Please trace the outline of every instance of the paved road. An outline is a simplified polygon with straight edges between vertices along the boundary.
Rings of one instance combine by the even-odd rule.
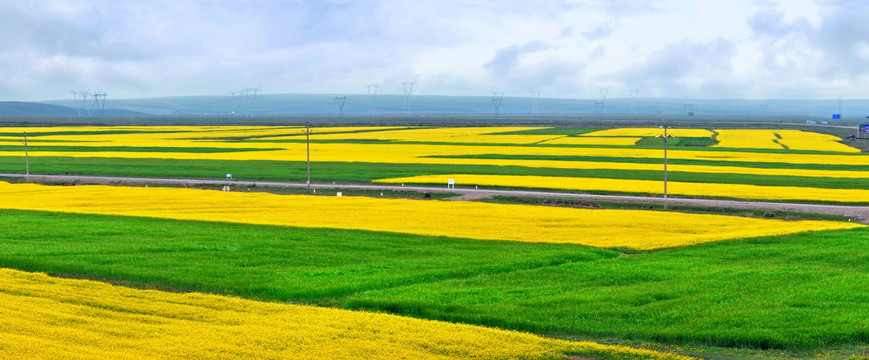
[[[665,201],[662,197],[617,195],[584,194],[574,193],[524,190],[503,190],[435,187],[355,184],[311,184],[311,189],[326,190],[357,189],[391,191],[406,191],[440,193],[456,193],[461,195],[457,200],[467,200],[485,198],[495,196],[509,196],[553,198],[659,204]],[[753,209],[804,212],[845,216],[869,225],[869,206],[828,205],[746,201],[732,200],[672,198],[666,199],[669,205],[681,205],[743,209]],[[59,175],[29,175],[30,179],[41,182],[73,182],[93,184],[113,184],[117,183],[140,184],[212,185],[257,186],[297,188],[305,188],[305,183],[259,181],[184,179],[111,177]],[[0,174],[0,178],[26,178],[21,174]]]

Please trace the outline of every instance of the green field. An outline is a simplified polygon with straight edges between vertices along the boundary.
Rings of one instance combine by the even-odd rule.
[[[0,210],[0,266],[66,277],[96,279],[127,286],[183,292],[198,291],[263,300],[382,312],[524,331],[549,336],[653,348],[716,359],[861,359],[869,355],[869,228],[727,241],[656,251],[432,237],[369,231],[286,227],[10,210]],[[445,174],[521,175],[663,181],[663,158],[584,155],[585,148],[644,149],[656,157],[663,144],[660,138],[644,137],[635,145],[495,144],[471,140],[441,135],[431,139],[409,136],[402,140],[313,140],[311,145],[332,162],[313,158],[311,176],[313,184],[368,184],[377,179]],[[234,186],[233,190],[299,193],[300,189],[264,188],[260,181],[305,182],[306,162],[297,161],[171,159],[177,153],[206,154],[291,149],[269,158],[279,160],[299,150],[303,139],[268,140],[285,131],[209,133],[223,139],[193,141],[208,133],[188,133],[183,139],[135,138],[136,133],[161,133],[157,130],[106,129],[78,132],[44,129],[31,135],[30,174],[80,175],[223,180],[228,172],[237,180],[258,182],[248,187]],[[760,174],[703,173],[671,166],[668,181],[710,184],[739,184],[869,190],[869,177],[860,178],[766,175],[766,169],[869,171],[864,153],[713,147],[715,138],[675,138],[669,145],[685,154],[703,154],[695,159],[669,159],[669,164],[759,169]],[[660,170],[572,169],[490,165],[414,164],[416,155],[439,159],[542,160],[612,163],[661,165]],[[554,197],[546,199],[502,196],[484,200],[493,202],[603,208],[659,209],[661,205],[590,202]],[[786,219],[851,220],[842,216],[678,206],[669,210]],[[13,138],[0,147],[8,156],[0,156],[0,173],[24,173],[23,147]],[[575,136],[602,129],[607,123],[584,127],[543,128],[494,134]],[[381,195],[379,190],[343,190],[348,195],[418,198],[443,198],[458,195],[391,192]],[[473,151],[409,151],[383,144],[398,144],[475,146]],[[800,154],[808,164],[726,161],[732,159],[759,159],[772,154]],[[89,144],[87,136],[60,143],[41,135],[120,135],[118,141]],[[102,158],[97,152],[150,153],[171,158]],[[366,151],[366,146],[328,147],[335,143],[376,144],[373,154],[345,158],[345,151]],[[81,157],[47,156],[53,152],[77,152]],[[509,152],[500,153],[489,145],[510,146]],[[829,128],[828,132],[844,135],[846,129]],[[728,152],[757,155],[733,158]],[[523,151],[548,146],[544,152]]]
[[[133,286],[178,291],[202,291],[261,299],[380,311],[528,331],[565,337],[642,343],[651,346],[691,347],[695,353],[714,352],[716,357],[736,356],[746,348],[758,356],[774,358],[777,353],[809,358],[830,351],[854,357],[869,341],[869,228],[721,242],[663,251],[627,253],[577,246],[481,241],[360,231],[312,229],[4,210],[0,214],[0,266],[67,276],[99,279]]]
[[[134,177],[216,179],[225,178],[225,173],[232,173],[235,179],[255,181],[276,181],[305,182],[307,165],[303,162],[220,160],[195,160],[161,159],[63,157],[62,157],[31,157],[30,168],[31,174],[90,175]],[[434,164],[410,164],[345,162],[313,162],[312,167],[312,182],[367,183],[376,179],[422,175],[463,173],[470,174],[556,176],[648,180],[663,180],[663,171],[638,170],[598,169],[584,170],[576,169],[540,168],[516,166]],[[747,184],[767,186],[789,186],[846,189],[858,189],[869,188],[869,178],[835,178],[738,174],[723,174],[669,171],[667,176],[670,181],[705,183]],[[0,157],[0,173],[23,173],[23,157]],[[845,167],[840,165],[808,165],[799,167],[782,166],[782,168],[794,168],[844,170],[867,170],[862,166]],[[676,160],[672,164],[713,165],[731,166],[727,162]],[[542,160],[612,161],[612,158],[594,158],[590,159],[547,157],[533,157]],[[492,155],[468,158],[506,158]],[[649,163],[655,159],[635,159],[641,163]],[[511,158],[532,159],[520,156]],[[618,161],[630,162],[629,158]],[[754,167],[764,168],[762,164]]]

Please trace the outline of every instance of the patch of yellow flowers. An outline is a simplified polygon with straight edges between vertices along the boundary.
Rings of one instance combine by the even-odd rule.
[[[386,183],[445,184],[449,178],[453,178],[458,185],[473,185],[520,188],[535,188],[569,190],[619,192],[654,194],[663,194],[663,181],[596,178],[501,175],[454,174],[452,175],[429,175],[375,180],[375,182]],[[799,201],[803,200],[851,203],[869,203],[869,189],[836,189],[784,186],[765,186],[741,184],[723,184],[668,181],[668,194],[673,195],[736,198],[742,199]]]
[[[824,134],[794,130],[750,129],[729,129],[727,130],[718,130],[717,138],[719,142],[715,147],[762,149],[780,149],[822,151],[844,152],[859,153],[860,150],[838,142],[840,139],[836,136]]]
[[[713,241],[823,230],[852,228],[862,225],[822,221],[786,221],[728,216],[630,210],[601,210],[471,202],[392,199],[346,196],[283,195],[174,188],[119,187],[94,185],[66,187],[29,184],[12,184],[0,182],[0,208],[26,210],[148,217],[270,225],[368,230],[484,240],[502,240],[541,243],[575,244],[606,248],[623,247],[638,249],[669,248]]]
[[[592,132],[583,134],[582,136],[611,137],[653,137],[663,135],[663,129],[657,128],[613,128],[615,129],[610,129]],[[682,137],[710,137],[714,135],[712,131],[705,129],[690,129],[668,128],[667,131],[669,136]]]
[[[513,166],[535,168],[590,170],[604,169],[661,171],[663,165],[624,160],[634,158],[663,162],[663,150],[627,147],[644,137],[660,135],[662,128],[623,128],[603,130],[575,136],[555,135],[522,135],[514,132],[546,129],[523,127],[474,127],[452,128],[402,127],[312,127],[312,139],[335,141],[311,145],[311,159],[315,162],[339,162],[446,165]],[[38,147],[30,148],[31,166],[38,169],[39,157],[136,158],[221,160],[306,161],[303,127],[235,126],[121,126],[111,127],[3,128],[0,145],[21,145],[21,138],[9,135],[26,131],[31,134],[30,143]],[[698,147],[669,149],[669,159],[710,161],[714,164],[670,164],[670,171],[713,174],[735,174],[860,179],[869,178],[869,171],[843,168],[839,170],[812,169],[813,164],[869,166],[869,156],[853,153],[859,150],[840,144],[835,136],[795,130],[717,130],[720,150],[714,151]],[[850,191],[835,189],[776,188],[765,186],[711,184],[707,186],[674,183],[673,194],[693,196],[722,196],[747,199],[863,202],[849,195]],[[650,182],[631,180],[590,180],[571,176],[572,187],[554,187],[567,180],[543,179],[540,188],[656,193],[657,186]],[[784,150],[786,146],[794,150],[820,150],[838,152],[825,154],[774,152],[729,151],[723,148],[763,148]],[[669,129],[668,134],[685,137],[702,137],[715,135],[709,129]],[[92,151],[46,151],[38,145],[88,147]],[[187,148],[239,149],[238,151],[196,152]],[[22,148],[14,151],[0,151],[0,156],[24,156]],[[490,179],[484,184],[506,186],[507,176],[496,182]],[[128,151],[117,147],[142,148],[143,151]],[[764,163],[764,167],[744,166],[749,163]],[[172,151],[152,151],[151,148],[172,148]],[[786,164],[805,165],[801,169]],[[248,139],[240,141],[226,141],[226,139]]]
[[[94,281],[53,278],[41,273],[32,273],[0,268],[0,358],[7,359],[159,359],[163,358],[218,359],[469,359],[567,359],[567,353],[616,359],[681,360],[688,357],[620,346],[550,339],[526,333],[373,313],[307,306],[262,302],[230,297],[197,293],[184,294],[125,288]]]

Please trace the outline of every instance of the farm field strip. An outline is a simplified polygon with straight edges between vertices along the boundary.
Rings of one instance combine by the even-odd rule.
[[[772,349],[769,359],[797,358],[828,359],[830,350],[838,345],[853,345],[855,352],[847,359],[863,359],[869,340],[866,335],[869,330],[869,296],[864,285],[869,279],[869,228],[858,229],[719,242],[591,262],[581,262],[493,275],[410,285],[360,293],[349,298],[344,307],[374,310],[396,309],[421,317],[454,321],[474,321],[479,318],[494,320],[490,324],[531,331],[573,332],[593,336],[608,337],[613,335],[676,344],[692,343],[738,348],[816,350],[816,355],[793,357]]]
[[[398,129],[356,134],[319,134],[317,129],[312,130],[312,137],[321,140],[372,140],[398,142],[422,142],[463,143],[484,144],[488,143],[531,144],[555,138],[565,137],[562,135],[525,135],[489,134],[497,131],[497,133],[533,130],[537,128],[521,127],[501,127],[497,128],[485,127],[465,127],[463,128],[418,128]],[[302,135],[294,135],[281,138],[274,138],[270,140],[298,139],[305,137]]]
[[[663,129],[657,128],[614,128],[585,133],[578,136],[583,137],[589,136],[592,137],[648,137],[663,136]],[[667,131],[669,136],[680,137],[710,137],[715,134],[711,131],[706,129],[692,129],[670,128]]]
[[[341,153],[348,157],[344,161],[371,161],[375,159],[412,163],[420,158],[431,156],[499,154],[504,155],[569,156],[625,158],[662,159],[662,149],[596,147],[536,146],[524,145],[512,146],[483,144],[479,145],[463,144],[387,143],[375,142],[371,143],[319,143],[312,147],[312,155],[317,154],[322,161],[342,161]],[[292,143],[263,140],[251,141],[221,141],[178,139],[168,139],[160,134],[125,134],[121,135],[95,135],[86,137],[88,146],[124,146],[204,147],[283,148],[284,150],[265,157],[260,153],[250,154],[249,160],[274,160],[297,161],[306,153],[304,140]],[[858,154],[840,153],[763,153],[719,150],[713,151],[698,149],[687,150],[671,149],[667,156],[672,159],[701,160],[720,162],[747,162],[801,164],[869,165],[869,157]],[[52,140],[52,145],[83,146],[81,142],[62,143],[60,138],[47,137],[43,140]],[[2,156],[20,156],[21,152],[2,152]],[[124,153],[108,152],[106,156],[123,157]],[[2,145],[21,145],[20,139]],[[178,153],[174,158],[183,158],[188,154]],[[141,156],[143,153],[128,153],[132,156]],[[62,153],[46,156],[67,156]],[[155,157],[170,157],[170,153]]]
[[[110,151],[110,148],[89,147],[74,151],[32,151],[29,156],[36,157],[114,158],[195,160],[230,161],[276,161],[268,159],[282,158],[302,161],[297,153],[289,153],[284,150],[274,150],[274,147],[264,147],[260,149],[229,148],[225,147],[205,148],[193,148],[182,153],[179,148],[163,148],[158,152],[145,148],[135,151]],[[663,164],[655,163],[606,161],[556,160],[528,159],[493,158],[492,154],[481,154],[478,158],[473,155],[466,157],[454,157],[450,155],[443,157],[418,157],[411,159],[395,159],[381,158],[379,163],[433,165],[515,166],[528,168],[578,170],[640,170],[662,172]],[[672,172],[679,172],[705,174],[725,174],[848,179],[869,179],[869,171],[859,170],[838,170],[754,167],[744,166],[671,164],[667,168]],[[337,162],[338,157],[318,151],[313,151],[318,161],[323,162],[330,158]],[[376,157],[366,157],[353,162],[359,164],[369,163],[376,167]],[[7,155],[19,158],[23,157],[20,152],[0,151],[0,156]]]
[[[613,144],[631,144],[655,134],[662,129],[630,128],[560,134],[547,131],[552,129],[528,127],[489,128],[326,127],[313,129],[312,138],[317,142],[311,148],[311,157],[315,163],[344,163],[369,175],[349,178],[333,172],[333,177],[322,177],[323,181],[367,181],[385,178],[404,178],[414,175],[473,172],[473,167],[480,166],[478,175],[569,177],[588,185],[568,189],[634,193],[636,188],[653,189],[653,185],[642,183],[660,177],[663,152],[644,141],[642,146],[619,146]],[[829,201],[864,202],[865,196],[850,198],[844,189],[865,189],[869,178],[869,156],[851,153],[852,149],[837,142],[835,136],[792,130],[734,130],[672,129],[672,134],[696,138],[720,136],[724,147],[682,146],[668,151],[675,186],[686,190],[673,190],[673,194],[768,200]],[[38,174],[41,158],[148,159],[214,161],[217,168],[225,161],[304,162],[307,156],[302,127],[176,127],[134,127],[58,128],[32,128],[39,136],[33,136],[29,154],[34,160],[32,167]],[[8,137],[0,143],[0,156],[7,159],[22,158],[21,140]],[[753,151],[744,148],[750,143],[769,143],[781,151]],[[378,174],[381,163],[406,167],[399,172]],[[788,143],[799,149],[819,152],[791,152],[781,146]],[[430,171],[425,166],[441,167],[456,166],[456,170]],[[69,168],[62,173],[88,174],[88,170]],[[552,188],[556,182],[547,178],[539,188]],[[715,189],[697,189],[702,184],[714,184]],[[26,128],[7,128],[7,135]],[[813,189],[831,189],[817,192],[817,196],[810,195]],[[740,151],[728,150],[728,146],[743,147]],[[593,179],[617,179],[600,186],[606,180],[586,180]],[[552,145],[571,142],[585,145]],[[726,145],[740,140],[747,144]],[[494,184],[489,180],[476,185]],[[651,189],[642,193],[657,193]]]
[[[619,346],[549,339],[529,334],[474,326],[407,318],[399,316],[297,305],[260,302],[230,297],[197,293],[183,294],[125,288],[94,281],[53,278],[43,274],[0,268],[0,334],[0,349],[4,354],[32,358],[143,358],[182,357],[237,359],[264,358],[329,359],[448,359],[459,358],[492,359],[514,358],[541,359],[567,358],[566,353],[635,359],[689,359],[687,357]]]
[[[581,338],[640,339],[661,343],[770,348],[772,359],[787,355],[779,350],[807,350],[820,356],[837,346],[865,346],[869,301],[863,288],[869,274],[869,227],[720,242],[623,256],[617,251],[565,245],[495,242],[347,230],[314,229],[94,215],[2,210],[0,266],[110,280],[132,285],[236,295],[259,299],[314,303],[542,333],[575,334]]]
[[[335,197],[228,192],[194,189],[117,187],[93,185],[68,187],[0,183],[1,208],[12,209],[166,218],[271,225],[354,229],[489,240],[575,244],[606,248],[623,247],[638,249],[670,248],[712,241],[770,235],[780,235],[808,231],[853,228],[861,225],[820,221],[798,221],[785,223],[780,220],[744,218],[730,216],[652,212],[633,210],[598,210],[468,202],[432,201],[354,197]]]
[[[434,156],[479,156],[496,154],[504,156],[571,156],[601,158],[608,158],[617,163],[620,158],[663,160],[662,150],[656,149],[547,147],[468,145],[392,144],[384,143],[360,144],[354,143],[318,143],[311,148],[312,157],[318,161],[415,163],[447,163],[454,160],[430,160]],[[186,147],[197,148],[254,148],[258,151],[223,154],[210,154],[206,157],[197,157],[203,154],[180,152],[161,152],[151,153],[147,151],[125,152],[121,151],[87,152],[82,154],[72,151],[46,152],[33,151],[30,156],[107,157],[163,158],[185,159],[196,158],[218,160],[258,160],[301,161],[305,160],[305,143],[197,141],[176,141],[127,138],[123,141],[102,142],[99,146],[134,146],[151,147],[158,146],[182,148]],[[844,165],[869,166],[869,156],[850,155],[757,153],[718,151],[670,150],[667,157],[674,160],[700,160],[724,164],[728,162],[769,164]],[[0,156],[24,156],[22,147],[20,151],[1,151]],[[52,146],[82,146],[82,143],[51,143]],[[524,161],[525,166],[539,167],[534,162]],[[280,148],[284,150],[266,151],[258,150]],[[6,145],[21,145],[20,140]]]
[[[837,142],[840,140],[837,136],[794,130],[778,129],[774,130],[752,129],[728,129],[724,130],[716,130],[719,143],[713,147],[776,149],[786,148],[792,150],[826,151],[859,153],[860,150]]]
[[[605,145],[628,146],[634,145],[643,138],[637,137],[596,137],[578,136],[576,137],[561,137],[540,141],[539,144],[577,145]]]
[[[445,174],[382,179],[373,181],[379,183],[445,184],[450,177],[460,186],[478,185],[483,186],[496,186],[520,188],[534,188],[638,193],[655,194],[663,194],[663,181],[570,177],[532,176],[456,174]],[[668,193],[672,195],[716,197],[762,200],[797,201],[816,201],[850,203],[869,203],[869,189],[834,189],[786,186],[762,186],[741,184],[699,183],[668,181]]]
[[[523,159],[491,158],[486,155],[481,155],[480,158],[460,157],[462,158],[449,157],[439,164],[488,165],[511,166],[520,166],[532,168],[574,169],[581,170],[639,170],[662,171],[664,166],[660,163],[620,162],[610,161],[543,160]],[[668,164],[669,171],[677,172],[719,174],[735,174],[781,176],[868,179],[869,171],[853,170],[826,170],[782,168],[764,168],[741,166],[711,165]],[[428,160],[420,159],[420,162],[429,163]]]

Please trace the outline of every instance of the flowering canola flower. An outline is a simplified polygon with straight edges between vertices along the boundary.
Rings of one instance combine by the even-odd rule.
[[[516,127],[472,127],[450,128],[408,127],[313,127],[311,139],[330,141],[311,145],[311,159],[316,162],[337,162],[446,165],[515,166],[530,168],[589,170],[633,170],[662,171],[661,163],[663,154],[660,149],[637,148],[631,146],[643,137],[659,134],[660,128],[620,128],[591,132],[577,136],[520,134],[516,132],[541,130],[546,128]],[[79,127],[1,128],[0,145],[20,146],[23,132],[31,134],[29,141],[34,146],[29,153],[37,169],[41,157],[170,159],[247,161],[251,160],[304,162],[307,156],[303,126],[120,126],[116,127]],[[869,156],[853,153],[858,150],[839,143],[835,136],[796,130],[743,130],[669,129],[668,133],[677,136],[702,137],[717,136],[720,142],[714,151],[703,147],[670,149],[668,156],[672,160],[707,161],[711,163],[686,164],[682,163],[669,164],[670,172],[855,179],[869,179]],[[686,184],[678,194],[692,196],[722,196],[747,199],[829,201],[848,197],[842,189],[825,189],[815,192],[800,188],[736,185],[699,187],[695,184]],[[656,193],[636,188],[656,188],[647,182],[632,180],[586,180],[580,177],[572,177],[574,183],[582,182],[587,190]],[[0,156],[23,157],[23,147],[19,150],[0,151]],[[826,151],[828,153],[790,153],[784,149]],[[816,165],[840,165],[840,169],[815,169]],[[741,149],[776,149],[782,152],[752,152]],[[539,187],[552,188],[557,181],[549,179]],[[234,151],[197,151],[192,148],[214,148]],[[62,147],[87,147],[87,151]],[[725,195],[709,195],[710,191]],[[44,146],[61,147],[50,150]],[[861,201],[851,197],[850,202]]]
[[[449,178],[453,178],[458,185],[472,185],[575,190],[588,191],[602,191],[659,194],[663,194],[663,181],[570,177],[494,175],[452,174],[450,175],[433,175],[380,179],[374,182],[388,183],[445,184]],[[751,199],[798,201],[805,200],[851,203],[869,203],[869,189],[834,189],[787,186],[765,186],[741,184],[716,184],[668,181],[668,195],[678,195]]]
[[[596,131],[583,134],[580,136],[607,137],[651,137],[663,135],[663,129],[654,127],[656,128],[616,128]],[[667,132],[669,136],[682,137],[710,137],[714,135],[712,131],[705,129],[691,129],[669,128],[668,127]]]
[[[485,240],[500,240],[542,243],[575,244],[606,248],[623,247],[638,249],[653,249],[683,246],[712,241],[787,234],[809,231],[855,228],[863,225],[823,221],[786,221],[728,216],[633,210],[605,210],[472,202],[411,200],[345,196],[284,195],[175,188],[152,188],[91,185],[67,187],[30,184],[12,184],[0,182],[0,208],[26,210],[165,218],[270,225],[367,230]]]
[[[91,359],[95,358],[132,359],[190,358],[197,359],[460,359],[567,359],[568,354],[624,359],[692,359],[684,356],[627,347],[551,339],[525,333],[375,313],[256,301],[224,296],[196,293],[184,294],[126,288],[94,281],[54,278],[41,273],[32,273],[0,268],[0,359]]]
[[[781,149],[859,153],[860,150],[838,142],[840,139],[836,136],[798,130],[762,129],[728,129],[724,130],[718,130],[716,139],[720,142],[714,147],[761,149]]]

